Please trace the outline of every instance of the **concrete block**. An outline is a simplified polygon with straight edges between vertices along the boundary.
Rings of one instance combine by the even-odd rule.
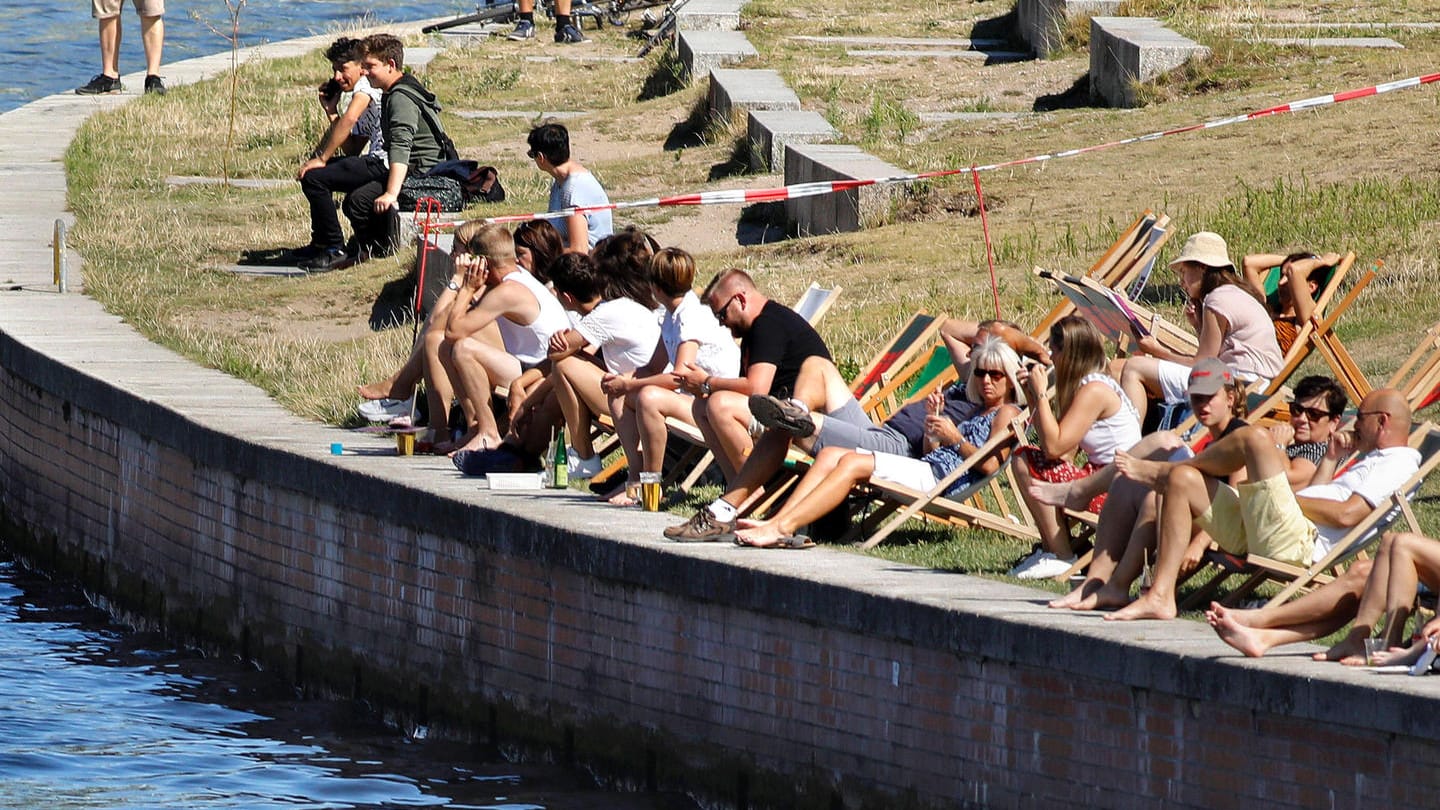
[[[1120,0],[1018,0],[1016,4],[1017,30],[1020,37],[1038,56],[1047,57],[1062,47],[1062,33],[1071,20],[1083,16],[1093,16],[1112,15],[1117,13],[1121,4]]]
[[[679,32],[722,31],[737,31],[740,26],[740,12],[745,0],[689,0],[676,14],[676,27]]]
[[[894,200],[908,193],[906,186],[897,184],[867,186],[843,192],[786,200],[787,223],[801,236],[854,231],[882,222],[886,217]],[[889,177],[909,173],[868,154],[855,145],[791,143],[785,149],[785,184]]]
[[[1330,47],[1335,48],[1364,48],[1403,49],[1403,45],[1394,39],[1387,37],[1313,37],[1309,38],[1265,38],[1260,41],[1271,44],[1291,46],[1300,46],[1314,48]]]
[[[1211,53],[1209,49],[1165,27],[1161,21],[1152,18],[1094,17],[1091,24],[1090,59],[1090,85],[1092,94],[1113,106],[1127,107],[1135,105],[1134,84],[1145,82],[1181,66],[1193,58],[1205,58]]]
[[[811,111],[773,110],[751,110],[748,116],[747,139],[751,171],[772,171],[782,169],[785,164],[784,156],[787,145],[794,143],[816,143],[831,142],[839,138],[839,134],[820,113]]]
[[[701,80],[710,75],[713,69],[758,57],[758,52],[743,34],[737,31],[680,31],[677,35],[677,46],[680,59],[691,81]]]
[[[734,122],[747,111],[762,110],[800,110],[800,100],[775,70],[763,70],[716,68],[711,71],[708,105],[712,119],[728,123]]]

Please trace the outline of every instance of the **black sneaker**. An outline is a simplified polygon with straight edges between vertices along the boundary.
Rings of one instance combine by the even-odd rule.
[[[505,37],[512,41],[523,41],[533,39],[535,35],[535,27],[533,22],[529,20],[521,20],[516,23],[514,30]]]
[[[755,394],[749,397],[749,406],[753,416],[764,427],[785,432],[796,438],[804,438],[815,434],[815,424],[808,410],[790,401],[782,400],[772,396]]]
[[[584,43],[589,41],[578,28],[573,25],[565,25],[557,28],[554,37],[554,42],[562,44],[575,44]]]
[[[85,85],[75,89],[75,94],[86,95],[96,95],[116,93],[124,90],[119,77],[109,77],[102,73],[96,75]]]
[[[144,83],[144,93],[147,94],[165,95],[166,89],[160,76],[151,74],[146,76]]]
[[[352,266],[356,261],[340,247],[328,250],[322,254],[298,263],[299,268],[312,273],[319,273],[342,269]]]
[[[297,263],[318,257],[327,253],[328,249],[322,246],[311,243],[302,247],[290,249],[287,251],[292,263]]]
[[[664,529],[663,534],[666,538],[679,542],[718,542],[732,539],[736,526],[736,521],[720,521],[715,518],[707,507],[703,507],[685,523]]]

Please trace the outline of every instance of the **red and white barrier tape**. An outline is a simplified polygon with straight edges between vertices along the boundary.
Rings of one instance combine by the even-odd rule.
[[[1164,137],[1242,123],[1265,117],[1331,105],[1440,81],[1440,73],[1432,73],[1358,89],[1295,101],[1235,116],[1080,148],[985,165],[876,178],[806,183],[756,190],[731,190],[709,191],[666,197],[658,197],[594,206],[576,207],[552,212],[511,215],[485,218],[485,222],[510,223],[541,219],[552,219],[595,212],[652,207],[770,202],[789,200],[840,192],[871,185],[905,183],[929,179],[989,171],[1066,158],[1131,144],[1156,140]],[[454,223],[445,223],[436,228],[454,227]]]

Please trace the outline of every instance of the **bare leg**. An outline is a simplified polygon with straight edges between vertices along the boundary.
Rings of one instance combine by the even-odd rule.
[[[98,19],[98,31],[102,65],[102,73],[113,78],[119,78],[119,53],[122,37],[120,16],[111,17]]]
[[[481,340],[467,338],[454,345],[450,354],[452,379],[455,383],[468,423],[467,438],[457,450],[479,450],[497,447],[501,440],[491,400],[495,385],[508,385],[522,373],[520,363],[514,356]]]
[[[738,508],[755,492],[761,489],[765,484],[782,466],[790,446],[789,436],[779,431],[767,430],[755,444],[751,453],[738,470],[734,482],[730,484],[722,499]]]
[[[1035,480],[1028,486],[1029,495],[1038,503],[1080,511],[1085,509],[1095,497],[1111,489],[1118,472],[1114,464],[1107,466],[1084,478],[1069,482],[1053,483]],[[1184,442],[1172,431],[1160,431],[1148,435],[1127,451],[1131,456],[1158,461],[1166,460]]]
[[[147,75],[158,75],[160,69],[164,38],[164,22],[161,16],[141,17],[142,41],[146,57]]]
[[[628,407],[629,397],[608,397],[610,412],[626,459],[627,469],[625,486],[607,500],[613,505],[630,506],[635,504],[636,500],[630,495],[630,490],[639,486],[639,474],[642,461],[641,439],[636,415],[633,408]]]
[[[401,368],[381,382],[363,384],[356,389],[363,399],[372,400],[387,398],[394,399],[407,399],[413,394],[415,388],[424,376],[425,366],[425,349],[428,339],[443,339],[444,325],[450,307],[446,306],[431,313],[426,322],[422,333],[417,339],[409,357]],[[431,338],[432,333],[438,331],[440,338]]]
[[[823,413],[833,412],[854,399],[845,382],[832,362],[820,357],[812,357],[805,360],[798,376],[792,398],[802,401],[812,411]]]
[[[1288,468],[1283,451],[1277,448],[1268,430],[1257,426],[1247,426],[1212,443],[1192,459],[1175,463],[1142,459],[1123,452],[1116,455],[1116,464],[1121,474],[1138,482],[1151,485],[1161,492],[1166,490],[1165,478],[1168,473],[1182,466],[1192,468],[1215,478],[1223,478],[1240,469],[1246,469],[1249,481],[1258,482],[1286,472]]]
[[[827,448],[820,453],[822,458],[831,456],[822,463],[819,458],[778,514],[753,528],[737,531],[737,540],[748,545],[767,546],[776,544],[780,538],[792,535],[802,527],[820,518],[841,504],[854,485],[869,479],[874,470],[874,456],[836,448]]]
[[[728,484],[736,480],[740,469],[752,447],[752,441],[749,431],[751,417],[747,397],[737,393],[726,391],[719,391],[704,399],[696,399],[693,412],[696,423],[721,466]]]
[[[587,359],[572,355],[556,362],[552,375],[555,385],[555,391],[566,422],[570,445],[581,459],[592,458],[595,452],[590,435],[593,414],[608,412],[608,404],[599,383],[605,372]]]
[[[1058,508],[1033,501],[1028,493],[1032,483],[1036,480],[1023,459],[1018,457],[1012,463],[1012,469],[1016,477],[1021,494],[1035,519],[1042,544],[1045,549],[1062,559],[1070,559],[1073,555],[1069,537],[1061,523]]]
[[[432,441],[449,441],[449,412],[454,393],[448,370],[452,345],[444,340],[444,333],[427,331],[423,340],[423,364],[427,395],[429,433]]]
[[[1136,355],[1125,360],[1119,378],[1120,384],[1136,409],[1139,417],[1139,421],[1143,426],[1147,414],[1149,397],[1160,394],[1159,377],[1159,359],[1150,356]]]
[[[630,407],[635,411],[639,432],[643,462],[641,470],[655,474],[661,472],[668,440],[667,417],[676,419],[689,424],[695,424],[692,412],[693,397],[688,396],[659,386],[647,386],[632,395],[633,403]]]
[[[1102,508],[1097,525],[1094,554],[1086,580],[1064,597],[1050,602],[1049,607],[1082,610],[1103,609],[1121,607],[1129,602],[1129,586],[1140,570],[1145,546],[1154,541],[1154,494],[1143,486],[1121,479],[1111,492]],[[1131,551],[1138,543],[1139,553]]]
[[[1109,620],[1173,619],[1177,614],[1175,599],[1176,582],[1188,548],[1195,533],[1194,519],[1204,513],[1213,499],[1217,483],[1193,467],[1179,464],[1168,475],[1168,486],[1162,499],[1157,541],[1158,551],[1153,580],[1149,591],[1128,606],[1105,617]]]

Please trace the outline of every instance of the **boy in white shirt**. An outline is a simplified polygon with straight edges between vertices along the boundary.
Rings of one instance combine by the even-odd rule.
[[[600,386],[606,373],[629,376],[659,356],[663,362],[664,352],[660,340],[660,325],[653,311],[629,298],[613,296],[606,279],[599,274],[588,255],[567,252],[550,265],[551,281],[563,306],[581,316],[575,327],[553,335],[549,346],[554,389],[564,415],[570,445],[567,449],[569,477],[588,480],[602,469],[589,437],[593,417],[617,408],[623,409],[623,397],[609,397]],[[581,350],[588,345],[597,347],[604,364],[603,368]]]

